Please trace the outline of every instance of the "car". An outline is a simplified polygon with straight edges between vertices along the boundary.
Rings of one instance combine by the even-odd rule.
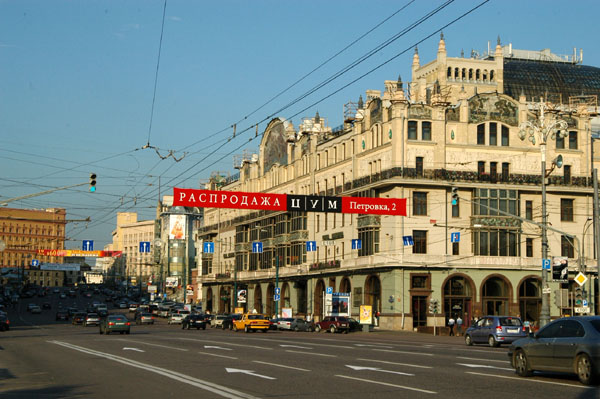
[[[350,325],[350,331],[358,331],[362,330],[362,327],[359,321],[353,318],[348,318]]]
[[[180,310],[182,311],[172,312],[168,320],[168,324],[181,324],[184,318],[190,314],[190,311]]]
[[[277,322],[277,329],[280,330],[291,330],[291,323],[295,320],[292,318],[280,318]]]
[[[96,313],[88,313],[82,324],[85,327],[92,325],[99,325],[100,321],[100,318],[98,314]]]
[[[269,330],[270,326],[270,321],[266,315],[253,313],[247,313],[242,315],[239,319],[233,322],[233,331],[237,331],[242,330],[247,333],[251,331],[253,332],[257,331],[261,331],[265,333]]]
[[[118,308],[121,309],[127,309],[128,307],[128,303],[124,301],[120,301],[119,303],[118,301]]]
[[[136,315],[135,320],[136,324],[154,324],[154,321],[155,317],[151,313],[143,312],[139,312],[141,313],[136,313]]]
[[[202,328],[204,331],[206,328],[206,323],[204,318],[203,315],[197,314],[187,314],[182,321],[182,329],[187,329],[194,328],[198,329],[198,330]]]
[[[10,324],[10,322],[7,315],[4,313],[0,313],[0,331],[5,331],[9,330]]]
[[[42,308],[45,309],[51,309],[51,303],[47,302],[45,302],[42,304]]]
[[[108,315],[108,311],[105,309],[97,309],[96,313],[97,313],[100,318],[106,317]]]
[[[56,294],[60,293],[60,290],[58,288],[54,288],[53,291],[54,294]]]
[[[56,313],[56,321],[68,321],[69,317],[69,315],[67,311],[63,310],[58,310]]]
[[[220,328],[223,322],[227,316],[223,314],[217,314],[210,322],[210,327],[213,328]]]
[[[527,337],[528,333],[528,329],[523,324],[520,318],[512,316],[484,316],[466,330],[464,334],[465,338],[465,344],[469,346],[478,343],[486,343],[493,348],[502,344],[509,344],[519,339]]]
[[[30,312],[33,314],[40,314],[42,311],[41,307],[36,305],[32,307],[31,306]]]
[[[517,374],[523,377],[529,377],[536,371],[561,372],[565,373],[576,374],[581,383],[588,385],[600,383],[600,316],[576,316],[558,319],[544,326],[536,333],[531,333],[528,337],[514,341],[509,349],[508,354],[511,365],[515,370]]]
[[[37,307],[38,305],[34,303],[29,303],[27,307],[27,311],[32,311],[30,310],[34,307]]]
[[[72,319],[72,324],[83,324],[87,315],[87,313],[83,312],[77,312],[73,314]]]
[[[69,317],[73,316],[73,314],[74,314],[78,312],[79,312],[78,308],[74,307],[69,307],[67,310]]]
[[[126,317],[122,315],[110,315],[102,320],[99,326],[99,330],[100,334],[105,334],[107,335],[113,332],[118,332],[122,334],[130,334],[131,328],[130,330],[131,325],[130,321]]]
[[[292,321],[290,325],[290,329],[297,332],[300,331],[309,331],[307,332],[313,331],[314,328],[311,322],[305,320],[305,319],[296,317],[298,318],[296,318],[292,319]]]
[[[233,328],[233,322],[240,319],[242,315],[240,314],[231,314],[226,316],[221,325],[221,327],[224,331],[225,329],[232,330]]]
[[[324,331],[328,331],[334,333],[339,332],[348,333],[350,329],[350,323],[347,317],[343,316],[327,316],[320,322],[316,323],[315,328],[316,332]]]
[[[137,311],[136,310],[139,306],[139,304],[134,302],[131,302],[129,305],[129,312],[133,313],[133,312]]]

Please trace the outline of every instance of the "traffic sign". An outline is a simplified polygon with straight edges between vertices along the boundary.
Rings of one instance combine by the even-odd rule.
[[[214,242],[211,242],[207,241],[203,243],[203,252],[206,253],[214,253]]]
[[[316,251],[317,248],[316,241],[306,241],[306,251],[308,252],[312,252]]]
[[[275,294],[274,297],[274,301],[279,301],[280,299],[280,294]]]
[[[276,287],[274,291],[275,294],[280,295],[281,293],[281,289],[280,287]]]
[[[150,243],[149,241],[139,242],[139,252],[142,253],[149,253],[150,251]]]
[[[362,243],[361,239],[352,239],[352,248],[353,250],[358,249],[362,249]]]
[[[582,273],[580,271],[574,279],[579,285],[580,286],[582,286],[587,282],[588,278]]]
[[[255,253],[262,253],[263,251],[263,243],[261,242],[253,242],[252,245],[252,252]]]
[[[40,263],[38,259],[32,259],[31,263],[32,264],[30,265],[35,267],[39,266]]]
[[[82,250],[87,251],[93,251],[93,240],[83,240],[82,246]]]
[[[333,287],[327,287],[326,290],[326,294],[333,294]]]
[[[404,246],[410,246],[414,245],[414,241],[412,236],[403,236],[403,240]]]
[[[453,243],[460,242],[460,232],[455,232],[451,233],[451,242]]]
[[[580,307],[575,307],[574,309],[575,313],[588,313],[590,312],[590,308],[587,306],[584,306]]]
[[[543,259],[542,262],[542,269],[545,270],[551,270],[551,260],[549,259]]]

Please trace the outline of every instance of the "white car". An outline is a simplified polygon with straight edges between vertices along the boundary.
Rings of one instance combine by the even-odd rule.
[[[173,312],[170,316],[168,320],[168,324],[181,324],[183,320],[186,316],[190,314],[190,311],[182,310],[181,311]]]
[[[215,315],[213,319],[210,322],[211,328],[222,328],[223,321],[225,320],[227,316],[226,315],[222,315],[218,314],[220,315]]]

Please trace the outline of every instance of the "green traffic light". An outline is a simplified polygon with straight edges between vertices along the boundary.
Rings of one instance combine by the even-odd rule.
[[[95,186],[91,186],[89,190],[91,192],[95,192],[96,191],[96,187]]]

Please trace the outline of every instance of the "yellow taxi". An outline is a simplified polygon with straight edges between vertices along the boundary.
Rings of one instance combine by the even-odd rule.
[[[233,330],[236,331],[242,330],[246,332],[255,331],[259,330],[265,333],[267,332],[270,326],[270,322],[268,318],[262,314],[246,313],[238,320],[234,320],[233,325]]]

